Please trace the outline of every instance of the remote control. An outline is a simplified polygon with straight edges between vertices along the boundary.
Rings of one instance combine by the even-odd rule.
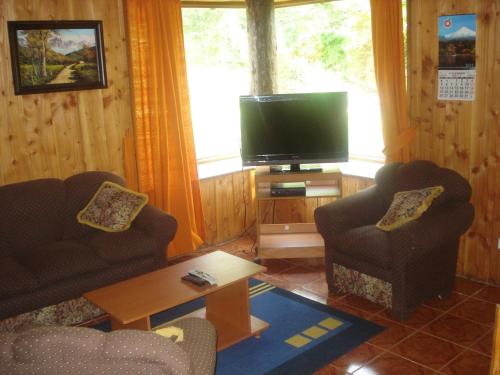
[[[216,278],[207,273],[203,271],[194,269],[195,270],[191,270],[187,273],[190,275],[196,276],[202,279],[207,281],[210,285],[215,285],[217,282]]]
[[[209,283],[205,280],[196,276],[194,276],[189,274],[187,275],[182,276],[182,280],[190,282],[198,286],[202,286],[206,284],[208,284]]]

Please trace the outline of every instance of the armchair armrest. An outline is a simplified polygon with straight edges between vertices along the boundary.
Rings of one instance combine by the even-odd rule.
[[[316,223],[318,230],[326,240],[332,232],[342,232],[357,227],[372,224],[382,217],[385,212],[384,205],[375,185],[359,192],[326,205],[317,208],[314,214]]]
[[[158,208],[148,204],[141,211],[135,219],[133,223],[133,226],[142,230],[148,233],[153,237],[154,237],[157,244],[158,255],[165,256],[167,246],[174,237],[177,229],[177,222],[175,218],[167,213]]]
[[[474,215],[474,207],[468,202],[461,202],[443,206],[438,210],[425,214],[418,219],[407,223],[389,233],[394,260],[399,262],[410,263],[436,249],[457,238],[467,231],[473,221]]]

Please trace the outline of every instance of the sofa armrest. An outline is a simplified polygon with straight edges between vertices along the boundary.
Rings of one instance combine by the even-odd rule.
[[[148,204],[140,212],[133,222],[133,226],[142,230],[150,234],[155,240],[157,245],[158,256],[166,256],[166,250],[168,245],[175,235],[177,228],[177,222],[175,218],[162,210],[158,208]]]
[[[474,207],[468,202],[460,202],[443,206],[438,210],[425,214],[418,219],[409,222],[394,230],[389,233],[394,260],[400,263],[411,263],[424,256],[426,256],[435,249],[439,249],[447,243],[456,239],[466,232],[472,223],[474,216]]]
[[[372,224],[382,217],[385,212],[383,202],[378,193],[376,185],[349,196],[317,208],[314,213],[316,225],[320,234],[327,240],[331,236],[332,232],[340,233],[356,227]]]

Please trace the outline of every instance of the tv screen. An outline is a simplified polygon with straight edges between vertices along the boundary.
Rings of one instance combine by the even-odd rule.
[[[348,133],[347,92],[329,92],[321,93],[286,94],[259,96],[240,96],[241,141],[242,145],[241,154],[244,166],[289,164],[294,165],[302,163],[340,162],[348,160]]]

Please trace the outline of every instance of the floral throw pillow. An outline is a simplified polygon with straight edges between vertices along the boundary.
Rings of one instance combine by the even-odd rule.
[[[412,220],[419,218],[430,206],[433,200],[439,196],[444,190],[443,185],[416,190],[397,192],[388,210],[384,216],[375,226],[378,228],[385,231],[390,231]]]
[[[138,193],[125,188],[122,186],[109,181],[103,182],[86,207],[77,214],[77,218],[78,222],[108,232],[118,232],[127,230],[141,209],[147,204],[148,198],[147,194]]]

